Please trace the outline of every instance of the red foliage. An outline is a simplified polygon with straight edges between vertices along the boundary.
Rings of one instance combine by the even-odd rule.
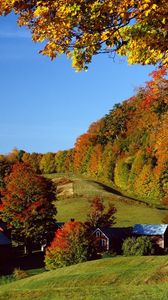
[[[97,196],[92,199],[90,209],[90,213],[88,214],[88,218],[86,224],[87,226],[92,227],[109,227],[114,224],[115,224],[115,216],[114,216],[117,210],[116,209],[113,204],[112,205],[109,201],[107,211],[106,209],[102,199],[99,197]]]
[[[160,68],[151,72],[149,75],[150,76],[156,81],[156,80],[160,80],[161,78],[166,76],[167,72],[167,69],[163,67],[161,68]]]
[[[153,147],[149,146],[149,148],[148,146],[146,150],[147,154],[151,155],[153,151]]]
[[[63,248],[67,248],[68,246],[67,240],[68,234],[70,228],[67,228],[66,227],[65,225],[64,228],[60,229],[57,230],[55,236],[54,240],[52,242],[50,247],[48,248],[51,249],[57,247]],[[69,225],[68,223],[68,227],[70,227]],[[68,233],[67,230],[67,229],[68,229]]]
[[[62,228],[57,230],[55,234],[55,237],[51,244],[47,249],[46,254],[45,261],[47,269],[53,269],[55,268],[64,266],[78,263],[87,260],[89,254],[88,249],[89,251],[89,243],[86,226],[80,222],[75,221],[71,221],[64,224]]]
[[[84,160],[85,160],[86,154],[87,151],[92,144],[95,144],[96,140],[96,135],[94,134],[87,133],[82,135],[77,139],[75,146],[74,153],[74,168],[76,171],[80,171],[80,168]]]
[[[83,224],[81,222],[75,221],[71,221],[66,223],[65,223],[63,227],[55,232],[55,236],[49,248],[47,249],[51,249],[58,248],[63,249],[68,251],[68,250],[71,246],[70,240],[71,242],[71,237],[72,235],[74,239],[80,236],[80,233],[83,228]]]
[[[50,227],[48,220],[50,219],[52,225],[52,217],[56,212],[56,211],[52,204],[52,200],[54,200],[54,194],[52,188],[52,183],[44,177],[36,175],[30,167],[30,166],[24,163],[18,163],[13,166],[11,173],[5,179],[5,188],[2,189],[2,196],[0,208],[1,214],[4,221],[5,221],[13,227],[13,229],[20,230],[25,236],[29,236],[29,230],[33,231],[31,234],[32,238],[39,234],[43,234],[43,230],[47,230],[48,225]],[[41,227],[41,233],[39,232]]]
[[[145,98],[143,102],[142,103],[142,107],[145,108],[150,108],[151,106],[154,102],[159,100],[161,91],[162,89],[162,93],[164,91],[166,84],[167,86],[167,81],[165,78],[167,72],[165,68],[159,68],[148,75],[152,76],[153,80],[151,81],[146,82],[146,89]],[[163,100],[166,101],[166,99]]]
[[[99,144],[97,144],[94,148],[94,150],[91,156],[90,163],[90,170],[91,174],[92,174],[96,175],[98,171],[98,167],[100,160],[101,162],[102,156],[102,150],[103,150],[101,145]]]

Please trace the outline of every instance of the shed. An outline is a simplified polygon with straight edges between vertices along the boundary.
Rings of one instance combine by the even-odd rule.
[[[136,236],[149,236],[149,237],[153,243],[161,249],[164,249],[168,247],[168,224],[135,224],[133,228],[133,235]]]
[[[0,232],[0,247],[7,246],[11,245],[11,242],[5,234],[1,231]]]
[[[3,231],[0,231],[0,263],[2,263],[6,261],[6,259],[8,259],[10,257],[11,253],[11,242],[9,238],[7,237]]]

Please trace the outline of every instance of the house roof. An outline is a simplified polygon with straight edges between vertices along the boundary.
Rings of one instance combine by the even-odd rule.
[[[63,227],[65,223],[63,222],[56,222],[56,227],[60,229],[61,228]]]
[[[0,246],[9,245],[12,243],[10,241],[3,232],[0,232]]]
[[[6,229],[7,231],[7,227],[5,222],[3,222],[0,218],[0,226],[1,230],[5,231]]]
[[[94,232],[99,229],[100,230],[105,234],[107,238],[112,239],[122,239],[126,237],[127,237],[130,232],[130,227],[128,228],[116,227],[110,228],[106,228],[106,227],[104,228],[96,228]]]
[[[134,224],[133,230],[133,234],[142,235],[150,235],[148,236],[155,235],[163,235],[165,232],[167,228],[168,224],[136,224],[135,226]]]

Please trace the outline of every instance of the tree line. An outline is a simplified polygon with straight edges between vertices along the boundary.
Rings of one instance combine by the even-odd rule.
[[[38,174],[67,173],[73,173],[86,175],[107,182],[112,182],[118,187],[129,194],[153,203],[158,203],[161,201],[168,201],[168,133],[167,120],[168,122],[168,97],[167,99],[168,82],[165,69],[159,69],[151,73],[152,80],[146,82],[145,86],[139,88],[134,96],[120,104],[115,104],[112,110],[100,120],[91,124],[87,132],[78,137],[76,141],[73,149],[66,150],[53,153],[51,152],[43,154],[39,153],[28,153],[22,150],[15,149],[7,155],[0,155],[0,185],[3,186],[3,179],[6,174],[10,173],[11,166],[18,161],[29,164],[34,171]]]

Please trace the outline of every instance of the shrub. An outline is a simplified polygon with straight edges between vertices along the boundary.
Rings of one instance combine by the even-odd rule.
[[[87,235],[86,229],[84,225],[80,222],[75,221],[71,222],[67,222],[62,228],[57,230],[55,236],[54,240],[48,248],[46,252],[45,261],[46,269],[50,270],[65,266],[66,266],[79,263],[87,260],[88,256],[89,243],[86,235]]]
[[[152,243],[148,237],[144,236],[136,238],[134,237],[130,237],[125,240],[122,247],[123,253],[126,256],[137,256],[148,255],[153,254],[153,248]]]
[[[28,275],[26,271],[22,270],[19,268],[15,268],[13,272],[13,275],[14,279],[18,280],[23,279],[27,277],[28,277]]]

